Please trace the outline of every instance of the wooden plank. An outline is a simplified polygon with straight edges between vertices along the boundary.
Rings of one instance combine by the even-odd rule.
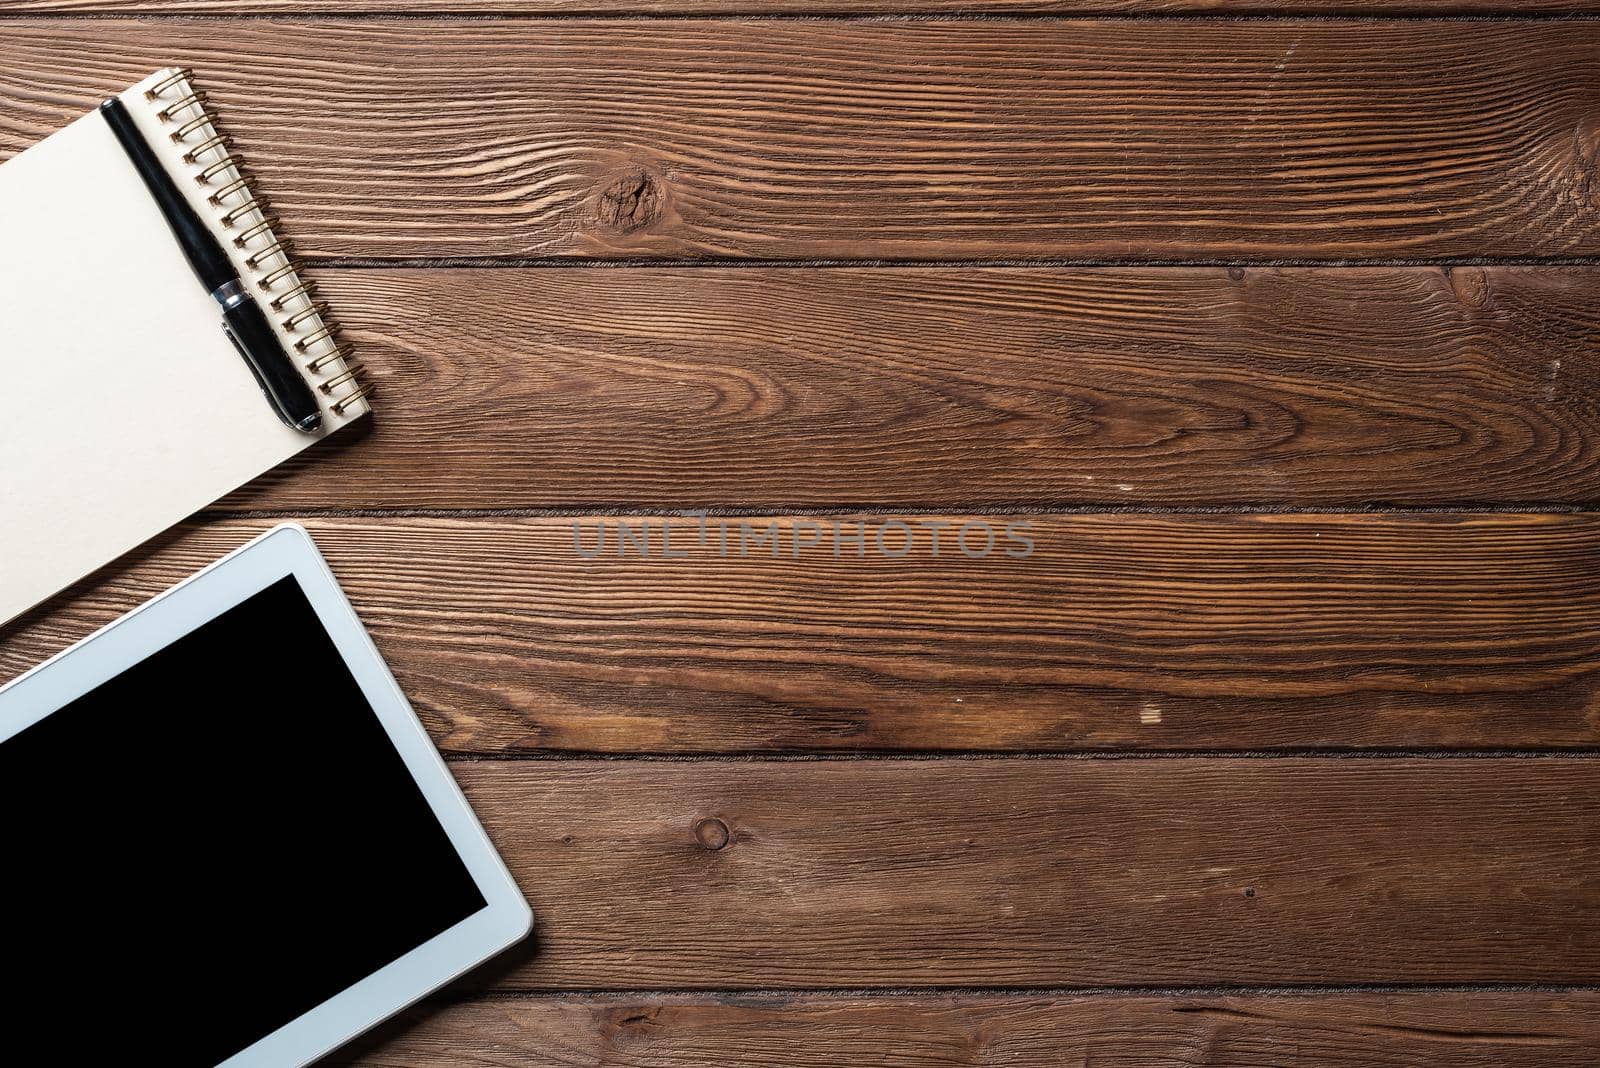
[[[906,538],[901,527],[873,523],[858,556],[856,521],[841,520],[837,557],[831,520],[777,519],[772,543],[758,544],[770,521],[712,523],[702,547],[695,519],[674,520],[668,560],[663,558],[662,519],[649,519],[651,556],[618,558],[618,519],[319,519],[307,523],[440,746],[457,753],[851,751],[1595,747],[1600,732],[1600,518],[1593,515],[1231,516],[1084,515],[1031,518],[1032,555],[1009,558],[1002,532],[987,558],[969,559],[956,544],[962,516],[944,528],[937,558],[928,516],[907,519],[916,539],[905,557],[892,557]],[[266,529],[270,521],[213,523],[184,531],[0,634],[0,670],[9,677]],[[605,556],[587,560],[575,549],[575,524],[591,552],[605,523]],[[985,546],[975,527],[968,548]]]
[[[1357,1065],[1372,1068],[1591,1068],[1600,1058],[1600,997],[1593,993],[1430,992],[1397,994],[1100,996],[960,994],[956,995],[622,995],[611,997],[515,998],[421,1007],[335,1062],[386,1068],[502,1068],[509,1063],[588,1065],[620,1063],[657,1068],[817,1068],[869,1064],[893,1068],[924,1068],[929,1065],[1089,1065],[1111,1068],[1182,1068],[1193,1065],[1300,1065]]]
[[[381,20],[106,21],[20,18],[6,21],[7,64],[0,74],[0,154],[16,151],[155,67],[177,60],[197,67],[302,250],[313,256],[403,257],[480,256],[855,258],[1085,257],[1123,262],[1149,259],[1572,256],[1600,253],[1595,196],[1600,25],[1592,21],[930,20]]]
[[[835,15],[893,13],[1048,13],[1068,16],[1121,15],[1167,15],[1386,16],[1471,14],[1475,15],[1586,14],[1600,9],[1596,0],[584,0],[577,8],[563,0],[7,0],[6,11],[20,13],[86,15],[99,14],[245,14],[316,15],[465,13],[476,15],[524,15],[620,14]]]
[[[227,502],[226,507],[293,511],[311,508],[868,508],[937,509],[1262,503],[1304,506],[1594,504],[1600,496],[1600,274],[1595,268],[1035,269],[565,269],[318,272],[379,385],[378,418],[367,437],[313,453]]]
[[[1600,976],[1600,858],[1593,829],[1600,814],[1600,762],[1588,758],[1484,759],[1125,759],[764,762],[494,761],[457,765],[456,775],[539,916],[536,941],[512,951],[480,979],[503,989],[899,987],[940,986],[1142,986],[1159,984],[1594,983]]]

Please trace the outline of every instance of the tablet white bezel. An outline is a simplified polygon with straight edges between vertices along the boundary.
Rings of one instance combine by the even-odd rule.
[[[516,942],[531,931],[532,912],[305,528],[286,523],[278,526],[0,689],[0,745],[14,735],[284,577],[293,574],[486,901],[486,907],[224,1061],[217,1068],[302,1068]]]

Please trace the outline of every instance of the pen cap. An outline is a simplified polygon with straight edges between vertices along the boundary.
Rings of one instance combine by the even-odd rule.
[[[321,427],[321,410],[314,394],[282,349],[277,336],[259,305],[247,295],[241,295],[223,305],[223,323],[227,335],[250,368],[270,405],[285,424],[301,432],[313,432]]]

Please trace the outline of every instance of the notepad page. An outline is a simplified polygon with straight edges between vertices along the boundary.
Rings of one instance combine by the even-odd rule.
[[[201,287],[135,170],[99,113],[92,113],[0,166],[0,622],[10,619],[288,458],[361,413],[338,416],[324,405],[325,431],[304,435],[283,425],[268,406],[249,370],[222,331],[219,307]],[[138,119],[153,121],[138,86],[123,97]],[[148,130],[147,137],[164,155],[174,148],[160,145]]]

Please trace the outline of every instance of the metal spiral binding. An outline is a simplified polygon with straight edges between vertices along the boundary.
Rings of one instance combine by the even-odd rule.
[[[155,116],[163,126],[170,126],[171,142],[183,148],[183,163],[196,169],[191,175],[198,185],[208,190],[207,203],[220,210],[219,220],[223,228],[232,232],[232,245],[246,254],[244,260],[285,332],[294,337],[293,350],[304,358],[303,370],[319,380],[315,387],[331,398],[329,408],[338,416],[370,394],[372,385],[361,381],[362,367],[338,340],[338,327],[308,281],[303,280],[287,246],[274,232],[277,220],[267,213],[251,179],[242,173],[243,160],[231,152],[231,141],[219,131],[205,93],[192,87],[193,71],[185,67],[171,70],[144,93],[147,101],[160,106]]]

